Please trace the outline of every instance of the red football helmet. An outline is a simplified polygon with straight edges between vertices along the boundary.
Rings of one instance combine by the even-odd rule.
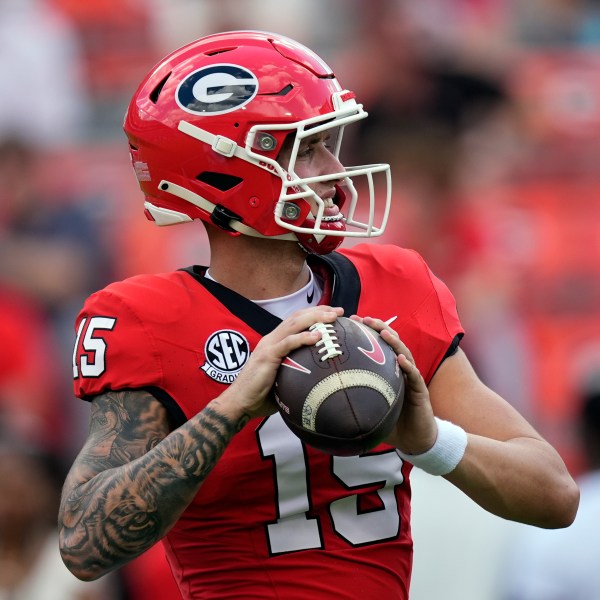
[[[149,73],[132,98],[123,126],[130,142],[132,161],[140,186],[146,197],[146,216],[162,226],[200,219],[214,223],[231,233],[298,241],[308,251],[321,254],[333,251],[347,237],[369,237],[383,234],[388,217],[391,194],[390,165],[382,164],[346,168],[344,172],[303,179],[295,174],[297,152],[302,139],[330,129],[336,142],[332,152],[338,157],[344,126],[368,116],[351,92],[342,89],[330,68],[311,50],[288,38],[264,32],[240,31],[211,35],[187,45],[168,56]],[[331,218],[326,215],[324,202],[309,186],[320,181],[337,181],[335,203],[345,211],[345,217]],[[369,201],[362,223],[356,216],[358,193],[350,177],[366,176]],[[375,224],[375,190],[374,177],[377,173],[382,177],[384,205]],[[285,170],[276,159],[290,133],[293,137],[291,156]],[[317,207],[314,215],[306,198],[311,198]]]

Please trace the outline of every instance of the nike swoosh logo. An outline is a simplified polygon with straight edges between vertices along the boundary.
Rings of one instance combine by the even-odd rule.
[[[308,304],[311,304],[313,300],[314,296],[314,286],[308,294],[307,292],[307,300]]]
[[[366,349],[359,346],[358,349],[368,358],[372,360],[376,363],[382,365],[386,363],[386,357],[384,352],[376,338],[373,335],[371,331],[357,322],[361,329],[362,329],[371,345],[371,349]]]

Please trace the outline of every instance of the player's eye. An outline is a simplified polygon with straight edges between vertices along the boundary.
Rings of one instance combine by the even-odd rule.
[[[298,158],[303,158],[303,159],[312,157],[314,153],[314,144],[309,144],[305,146],[301,146],[297,154]]]

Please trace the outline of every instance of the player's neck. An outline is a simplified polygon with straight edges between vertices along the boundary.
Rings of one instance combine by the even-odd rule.
[[[222,244],[211,244],[211,252],[210,275],[217,281],[223,285],[252,300],[260,300],[281,297],[292,293],[302,288],[309,280],[309,269],[305,260],[305,254],[295,243],[263,240],[247,240],[239,238],[230,238]]]
[[[294,267],[282,270],[276,269],[267,270],[257,265],[247,265],[242,268],[222,268],[217,264],[211,263],[210,270],[210,276],[223,285],[252,300],[261,300],[281,297],[291,294],[306,285],[309,280],[309,270],[307,265],[298,270]]]

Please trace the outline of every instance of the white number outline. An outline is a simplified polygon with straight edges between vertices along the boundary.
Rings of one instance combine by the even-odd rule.
[[[96,316],[89,318],[83,318],[78,329],[74,346],[72,366],[73,366],[73,378],[75,379],[79,377],[96,378],[103,374],[106,369],[106,356],[107,344],[103,338],[94,336],[95,330],[113,330],[117,320],[113,317]],[[79,354],[80,342],[83,353]],[[77,362],[78,357],[80,360],[79,368]],[[92,356],[91,361],[88,354]]]
[[[272,461],[276,499],[276,520],[266,524],[265,528],[270,554],[274,555],[309,549],[321,549],[325,547],[320,523],[317,517],[309,516],[312,508],[308,459],[304,445],[287,427],[279,415],[273,415],[263,421],[256,431],[257,438],[262,457]],[[333,475],[345,489],[349,490],[382,484],[370,493],[377,493],[383,507],[361,513],[358,504],[359,493],[353,494],[333,501],[328,508],[334,532],[352,546],[367,545],[398,537],[401,530],[401,518],[395,492],[397,486],[404,483],[403,461],[394,450],[380,453],[346,457],[331,456],[331,466]]]

